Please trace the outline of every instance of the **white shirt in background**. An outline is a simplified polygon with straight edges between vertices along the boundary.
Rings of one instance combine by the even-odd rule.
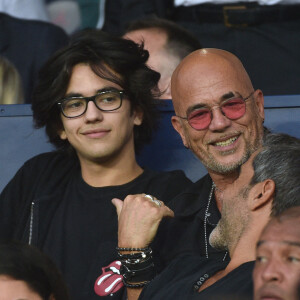
[[[174,5],[177,6],[191,6],[199,4],[228,4],[228,3],[232,4],[240,2],[256,2],[261,5],[271,5],[280,4],[284,5],[295,4],[300,4],[300,0],[174,0]]]
[[[49,23],[49,18],[47,10],[45,5],[44,0],[0,0],[0,12],[2,12],[17,18],[26,19],[37,20],[48,21]]]

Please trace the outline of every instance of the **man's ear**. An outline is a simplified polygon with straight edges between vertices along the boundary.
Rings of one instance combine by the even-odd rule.
[[[264,108],[264,97],[262,91],[258,89],[258,90],[255,91],[255,102],[257,110],[257,111],[259,115],[262,119],[263,120],[265,119]]]
[[[66,133],[64,129],[61,129],[61,131],[60,129],[58,133],[59,135],[62,140],[66,140],[67,138],[67,137]]]
[[[182,140],[183,144],[186,148],[190,148],[188,143],[186,139],[184,129],[180,120],[179,120],[177,116],[172,116],[171,121],[174,128],[180,135]]]
[[[136,108],[134,112],[134,125],[138,126],[142,124],[143,119],[143,115],[144,115],[142,110],[138,108]]]
[[[258,183],[254,185],[250,192],[251,192],[251,197],[249,197],[250,204],[250,209],[253,211],[257,210],[268,204],[272,203],[275,193],[275,183],[272,179],[268,179],[266,180]]]

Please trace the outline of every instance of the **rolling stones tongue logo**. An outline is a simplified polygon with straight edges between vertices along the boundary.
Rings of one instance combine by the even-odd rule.
[[[102,275],[99,276],[96,281],[94,286],[94,290],[97,295],[102,296],[107,296],[111,294],[115,293],[123,287],[123,277],[120,273],[121,262],[119,261],[114,261],[106,267],[102,267]]]

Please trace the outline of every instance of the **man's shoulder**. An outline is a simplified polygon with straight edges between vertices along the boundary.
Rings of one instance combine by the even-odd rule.
[[[170,202],[170,206],[175,212],[175,214],[179,213],[181,215],[189,215],[195,213],[207,205],[207,203],[212,186],[212,181],[209,175],[207,174],[196,182],[189,185],[179,194]]]
[[[184,172],[180,170],[166,171],[156,171],[145,169],[143,177],[147,182],[146,189],[145,193],[150,193],[159,199],[164,201],[166,204],[179,194],[190,186],[193,182],[188,178],[187,178]]]
[[[22,168],[25,169],[31,170],[35,172],[39,172],[40,171],[44,173],[50,173],[55,171],[56,174],[59,174],[60,171],[66,170],[70,170],[77,162],[78,161],[76,157],[63,152],[58,151],[54,151],[52,152],[48,152],[40,154],[30,159],[25,162]]]
[[[193,293],[193,287],[198,278],[207,274],[214,268],[223,269],[226,267],[227,263],[221,261],[211,260],[199,255],[193,254],[182,254],[174,259],[164,270],[164,271],[157,276],[143,291],[141,299],[184,299],[188,299]],[[163,285],[165,288],[162,289]]]

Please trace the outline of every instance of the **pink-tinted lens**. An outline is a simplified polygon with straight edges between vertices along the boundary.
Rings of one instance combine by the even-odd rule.
[[[209,109],[200,109],[193,111],[188,117],[188,121],[191,127],[197,130],[205,129],[210,124],[211,120],[211,114]]]
[[[234,98],[236,99],[231,99],[224,103],[221,107],[222,112],[224,113],[227,118],[232,119],[237,119],[241,117],[245,114],[246,109],[246,105],[244,100],[239,98]]]

